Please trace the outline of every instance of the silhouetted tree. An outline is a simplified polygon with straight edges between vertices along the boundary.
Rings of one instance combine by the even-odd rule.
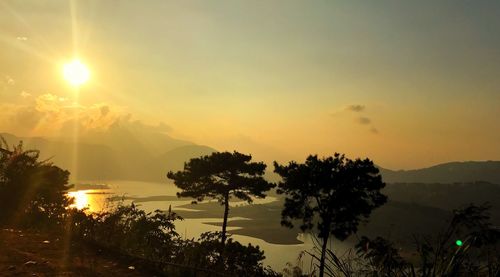
[[[232,196],[251,203],[252,201],[251,195],[262,199],[267,195],[263,194],[275,186],[267,181],[263,178],[266,166],[263,162],[251,162],[252,156],[243,154],[236,152],[232,153],[228,152],[216,152],[206,156],[192,159],[184,165],[184,171],[170,172],[166,176],[174,181],[175,185],[183,190],[177,195],[180,197],[191,197],[201,202],[205,197],[217,199],[224,207],[224,213],[221,240],[223,246],[226,239],[226,233],[227,221],[229,210],[229,201]]]
[[[9,218],[18,220],[22,219],[26,222],[31,220],[30,224],[61,224],[66,209],[72,200],[65,195],[69,188],[68,183],[69,172],[61,169],[46,161],[39,161],[39,152],[34,150],[24,150],[22,142],[10,149],[3,138],[0,144],[0,219],[5,222]]]
[[[315,222],[318,232],[318,237],[322,239],[322,245],[319,270],[320,277],[324,275],[325,256],[329,234],[340,240],[344,240],[351,234],[356,232],[361,217],[367,218],[373,209],[383,205],[388,198],[379,192],[385,185],[382,181],[379,171],[370,159],[362,159],[351,160],[336,152],[334,156],[320,159],[315,155],[308,157],[303,165],[292,161],[286,167],[275,162],[275,171],[284,179],[279,184],[278,193],[286,195],[282,217],[282,225],[293,228],[292,219],[301,219],[302,223],[300,227],[303,231],[314,229]]]

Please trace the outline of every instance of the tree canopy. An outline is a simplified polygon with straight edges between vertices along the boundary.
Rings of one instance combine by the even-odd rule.
[[[184,171],[170,172],[166,176],[174,181],[175,185],[183,191],[178,193],[178,197],[190,197],[194,198],[198,201],[202,201],[205,197],[217,199],[220,203],[224,205],[224,217],[222,235],[222,243],[224,244],[226,237],[227,218],[229,209],[229,199],[233,197],[252,203],[252,196],[262,198],[266,196],[264,192],[269,190],[275,186],[267,181],[263,178],[266,166],[263,162],[251,162],[252,157],[235,151],[234,153],[226,152],[216,152],[206,156],[192,159],[184,165]]]
[[[183,171],[179,171],[175,173],[171,172],[167,174],[168,178],[174,180],[175,185],[183,190],[177,195],[181,197],[192,197],[201,202],[206,197],[217,199],[221,202],[225,201],[225,196],[229,194],[250,203],[252,202],[251,196],[262,198],[266,196],[264,192],[270,190],[274,185],[267,182],[263,177],[266,166],[263,162],[250,162],[252,158],[251,155],[247,155],[236,152],[232,153],[228,152],[216,152],[211,155],[195,158],[186,163]]]
[[[293,228],[293,220],[302,220],[300,227],[303,231],[310,230],[318,230],[318,235],[323,241],[323,245],[320,269],[320,276],[324,265],[324,258],[328,237],[332,235],[340,240],[345,240],[348,236],[357,231],[358,225],[362,217],[367,218],[373,209],[383,205],[388,198],[379,191],[386,185],[382,181],[379,171],[369,159],[360,159],[352,160],[336,152],[334,156],[321,159],[314,155],[309,156],[303,164],[292,162],[285,166],[280,165],[275,161],[275,170],[284,180],[278,184],[278,193],[286,195],[282,216],[282,225]]]

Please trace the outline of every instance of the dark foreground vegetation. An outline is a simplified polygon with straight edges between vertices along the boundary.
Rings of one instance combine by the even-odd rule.
[[[351,160],[339,154],[322,159],[311,155],[304,164],[292,162],[287,165],[275,164],[275,170],[283,179],[278,185],[278,191],[285,199],[282,215],[282,224],[287,227],[297,225],[316,237],[315,248],[303,254],[313,257],[314,265],[304,274],[304,267],[291,264],[282,273],[263,266],[265,256],[258,246],[243,245],[227,236],[226,229],[230,198],[234,197],[251,202],[253,197],[262,197],[275,185],[263,180],[265,164],[251,162],[251,156],[238,153],[218,153],[191,160],[182,171],[167,174],[182,190],[181,195],[201,200],[205,198],[216,198],[224,207],[222,232],[203,233],[198,239],[185,240],[176,232],[174,222],[183,219],[171,210],[146,213],[133,205],[119,205],[105,212],[93,213],[71,208],[72,199],[67,197],[69,172],[61,169],[47,161],[40,161],[38,151],[23,151],[22,143],[10,149],[4,142],[0,146],[0,224],[3,228],[0,244],[2,248],[0,275],[27,273],[18,268],[5,267],[10,258],[44,257],[41,266],[57,263],[41,275],[96,275],[207,276],[460,276],[496,276],[500,274],[499,230],[491,225],[487,205],[471,205],[454,211],[447,228],[432,236],[414,236],[415,249],[401,253],[390,240],[380,237],[373,238],[361,237],[355,248],[346,253],[333,253],[326,244],[334,239],[343,240],[356,233],[360,222],[368,219],[372,211],[386,202],[386,196],[380,192],[385,186],[377,169],[370,160]],[[24,262],[23,266],[35,265],[30,260]],[[82,261],[88,256],[92,262]]]
[[[63,234],[43,231],[12,229],[0,229],[0,276],[114,276],[150,276],[155,275],[155,272],[150,270],[142,261],[89,245],[78,243],[74,240],[70,242]]]
[[[38,151],[24,151],[21,143],[11,149],[3,147],[0,163],[0,201],[1,223],[4,228],[20,228],[26,230],[35,230],[54,234],[68,239],[68,245],[91,245],[100,250],[128,256],[148,266],[149,270],[161,275],[176,276],[256,276],[276,275],[273,271],[263,267],[264,253],[256,246],[245,246],[229,238],[221,251],[220,245],[221,233],[205,233],[197,240],[184,240],[175,232],[174,221],[182,219],[173,212],[159,211],[147,213],[139,209],[134,205],[126,206],[120,205],[107,212],[92,214],[69,207],[72,201],[66,195],[69,172],[63,170],[46,161],[39,161]],[[220,258],[222,251],[228,256],[224,259]],[[81,251],[79,248],[71,251]]]

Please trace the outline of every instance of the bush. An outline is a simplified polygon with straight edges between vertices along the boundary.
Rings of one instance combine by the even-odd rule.
[[[227,272],[234,276],[271,276],[275,273],[269,268],[265,268],[262,263],[265,258],[264,252],[260,250],[259,246],[252,246],[250,243],[247,247],[229,237],[222,251],[223,251],[225,259],[221,259],[221,245],[220,241],[221,237],[221,232],[208,232],[202,234],[197,241],[192,240],[184,241],[181,254],[178,261],[180,263],[192,265],[196,267],[215,268],[223,272]]]
[[[447,228],[440,233],[433,237],[415,236],[416,249],[414,253],[417,258],[412,262],[405,260],[391,242],[380,237],[373,239],[363,237],[356,246],[357,257],[338,258],[332,251],[328,251],[327,267],[329,276],[336,276],[341,272],[343,276],[475,276],[500,276],[500,232],[491,225],[488,213],[489,205],[476,206],[472,204],[464,208],[456,210]],[[457,238],[461,240],[461,245],[456,245]]]
[[[96,243],[109,249],[113,249],[134,256],[148,259],[154,261],[171,261],[177,251],[177,240],[179,240],[179,236],[175,231],[174,220],[182,219],[173,212],[165,212],[158,210],[152,213],[146,213],[145,211],[138,209],[136,205],[132,204],[128,206],[120,205],[113,211],[88,215],[83,212],[73,211],[72,221],[73,219],[73,232],[82,239]]]
[[[22,142],[11,150],[9,148],[3,140],[4,147],[0,142],[0,224],[17,225],[28,227],[35,227],[39,228],[43,227],[52,228],[56,226],[60,226],[64,221],[67,207],[72,203],[72,200],[66,196],[66,192],[70,187],[68,184],[69,172],[58,167],[47,161],[39,161],[39,152],[34,150],[24,151]]]

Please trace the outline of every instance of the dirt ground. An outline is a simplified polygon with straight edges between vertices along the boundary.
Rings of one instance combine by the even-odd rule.
[[[9,229],[0,229],[0,276],[155,276],[134,264],[103,253],[97,249],[74,243],[68,243],[69,239],[53,235]]]

